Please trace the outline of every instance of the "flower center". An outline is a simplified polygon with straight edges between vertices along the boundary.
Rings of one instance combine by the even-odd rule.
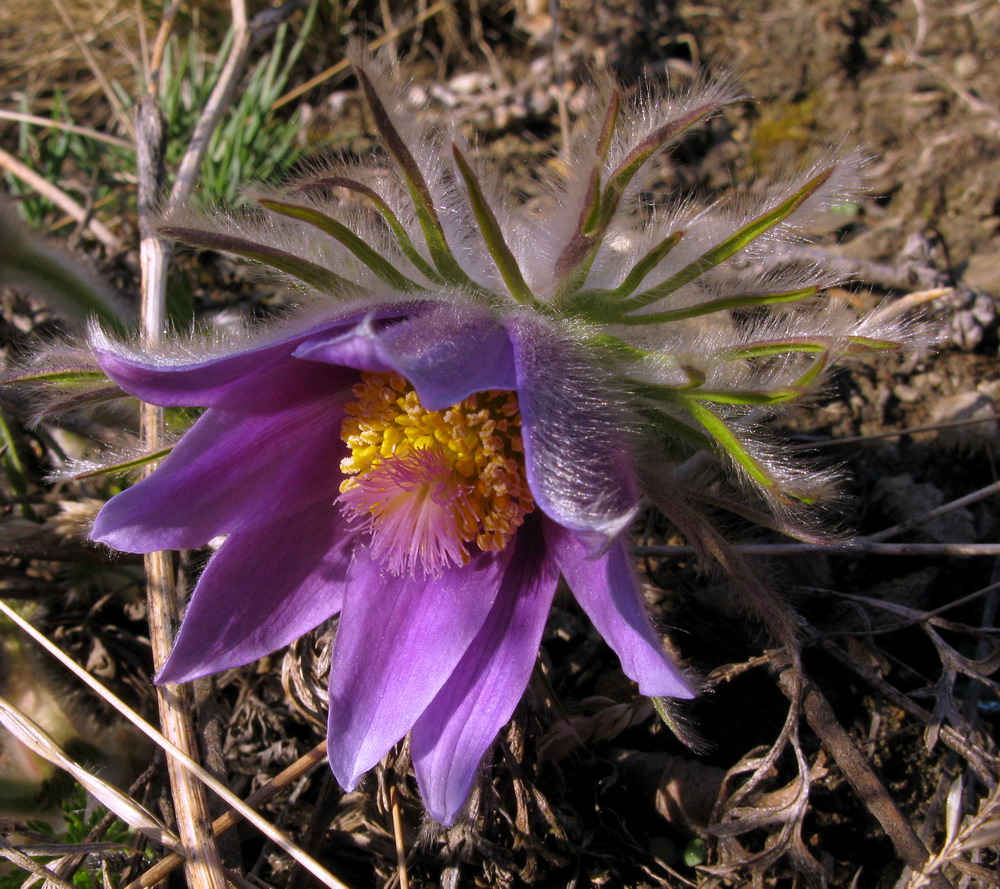
[[[411,573],[440,574],[446,566],[467,564],[470,557],[469,544],[481,550],[503,550],[535,504],[525,477],[520,414],[515,393],[507,391],[480,392],[443,411],[424,410],[413,388],[399,374],[366,372],[352,390],[357,400],[348,404],[340,435],[351,451],[342,462],[341,502],[360,526],[372,534],[372,553],[395,574]]]

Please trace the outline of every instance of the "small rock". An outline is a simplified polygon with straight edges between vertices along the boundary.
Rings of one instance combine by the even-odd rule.
[[[910,474],[883,477],[874,487],[873,498],[889,521],[897,524],[935,509],[945,504],[945,496],[939,488],[929,483],[916,483]],[[917,526],[902,536],[913,541],[932,543],[950,543],[967,542],[975,539],[974,517],[969,510],[964,508],[954,510]]]
[[[997,412],[994,401],[985,391],[966,391],[943,399],[935,405],[930,418],[931,423],[947,423],[964,420],[982,419],[982,422],[938,431],[929,436],[935,447],[961,453],[971,453],[980,451],[985,448],[994,452],[1000,450],[1000,426],[995,418]]]
[[[898,400],[903,403],[914,403],[921,400],[923,393],[918,389],[912,386],[905,384],[898,384],[893,388],[893,393]]]

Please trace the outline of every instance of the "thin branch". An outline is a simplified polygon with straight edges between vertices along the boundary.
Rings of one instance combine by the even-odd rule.
[[[162,180],[162,151],[164,139],[164,124],[159,107],[154,98],[146,97],[140,103],[136,124],[142,302],[142,328],[145,346],[152,349],[159,343],[164,328],[166,269],[169,258],[169,247],[155,231],[150,220]],[[221,857],[213,837],[207,829],[210,819],[205,789],[190,772],[168,757],[167,764],[179,835],[186,851],[185,871],[188,884],[194,889],[227,889]],[[158,671],[167,659],[174,640],[178,618],[176,574],[171,553],[154,552],[145,555],[148,621],[154,668]],[[194,705],[190,686],[169,684],[155,687],[161,725],[164,735],[188,756],[198,757],[197,736],[193,725]],[[163,439],[163,409],[143,403],[140,416],[143,442],[147,448],[156,449]]]
[[[273,111],[294,100],[320,84],[350,68],[350,60],[344,59],[297,87],[275,100],[269,109]],[[451,5],[451,0],[439,0],[436,3],[393,31],[384,35],[371,43],[370,48],[374,50],[396,39],[408,31],[447,8]]]
[[[62,190],[42,177],[5,150],[0,149],[0,165],[54,204],[80,224],[85,224],[97,239],[101,241],[109,250],[117,252],[122,248],[122,241],[97,219],[90,215],[85,208]]]
[[[325,759],[327,742],[323,741],[267,782],[246,798],[245,803],[249,806],[257,806],[265,802],[290,783],[305,774]],[[124,889],[150,889],[166,877],[185,861],[182,856],[172,853],[151,867],[138,878],[125,886]],[[217,838],[243,820],[242,814],[231,808],[212,822],[212,832]]]
[[[969,494],[921,514],[910,518],[903,522],[864,538],[870,542],[879,542],[889,539],[950,512],[974,503],[1000,492],[1000,480]]]
[[[955,420],[869,434],[792,445],[790,451],[811,450],[836,446],[867,442],[887,438],[907,436],[922,433],[961,427],[983,423],[1000,421],[1000,414]]]
[[[134,148],[133,144],[126,140],[86,127],[45,117],[14,111],[0,109],[0,119],[22,122],[63,131],[73,133],[114,146],[130,150]]]
[[[967,557],[1000,556],[1000,544],[950,543],[892,543],[870,542],[863,538],[854,541],[825,544],[783,543],[735,544],[730,548],[741,555],[760,556],[797,555],[808,553],[820,553],[832,555],[863,556],[932,556]],[[695,547],[680,545],[633,546],[633,553],[639,556],[688,557],[698,555]]]
[[[98,681],[5,602],[0,599],[0,611],[44,649],[59,660],[61,664],[114,708],[161,748],[195,775],[222,799],[286,853],[297,861],[323,884],[331,889],[350,889],[347,885],[341,882],[283,833],[246,804],[227,787],[191,758]]]
[[[841,725],[829,703],[819,690],[808,678],[804,678],[803,712],[808,723],[842,771],[862,803],[881,825],[904,863],[913,870],[922,870],[931,856],[867,760],[862,754],[847,731]],[[778,684],[789,700],[794,700],[796,677],[787,669],[778,674]],[[935,875],[929,884],[939,889],[950,889],[950,883],[939,875]]]

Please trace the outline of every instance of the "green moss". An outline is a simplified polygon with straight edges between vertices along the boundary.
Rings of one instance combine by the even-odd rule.
[[[762,108],[761,114],[750,135],[748,159],[754,169],[762,173],[767,173],[790,157],[801,156],[813,142],[819,102],[815,95],[810,95],[800,101],[792,103],[776,103]]]

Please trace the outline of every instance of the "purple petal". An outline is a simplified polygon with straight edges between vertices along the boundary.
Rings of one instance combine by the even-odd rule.
[[[339,611],[343,600],[344,581],[353,540],[344,530],[338,508],[321,502],[280,521],[249,532],[230,535],[210,561],[196,587],[172,652],[156,679],[157,683],[186,681],[254,661],[305,634]]]
[[[591,556],[602,552],[629,526],[636,512],[639,496],[633,469],[626,398],[602,377],[600,366],[577,344],[569,341],[547,321],[524,313],[510,317],[507,322],[514,346],[527,475],[532,492],[541,511],[560,524],[581,532]]]
[[[479,553],[465,566],[446,570],[442,576],[423,578],[390,575],[372,559],[368,547],[357,547],[348,572],[345,600],[331,658],[330,709],[328,753],[333,772],[342,786],[349,790],[411,727],[444,684],[482,626],[495,599],[510,556],[511,547],[500,553]]]
[[[588,558],[588,546],[579,539],[579,535],[552,522],[545,522],[545,539],[574,595],[598,631],[618,656],[625,674],[637,682],[641,693],[650,697],[665,696],[690,699],[694,692],[682,673],[664,652],[660,638],[653,628],[624,541],[619,540],[600,558]]]
[[[335,313],[321,320],[304,317],[298,321],[278,327],[276,333],[239,351],[192,363],[177,362],[166,359],[150,362],[148,354],[138,352],[108,339],[99,331],[92,334],[91,339],[101,367],[124,390],[149,403],[166,406],[212,407],[237,382],[287,359],[303,339],[351,326],[366,317],[381,318],[398,317],[414,310],[413,306],[390,304],[380,307],[354,308]]]
[[[313,338],[299,346],[294,353],[296,357],[374,371],[395,370],[412,384],[425,408],[429,410],[443,410],[477,392],[515,389],[517,381],[511,344],[506,332],[488,312],[468,306],[441,305],[396,323],[365,323],[340,336]]]
[[[355,373],[337,368],[291,361],[233,387],[221,401],[223,406],[207,410],[152,475],[113,498],[102,508],[90,537],[125,552],[194,548],[218,535],[252,530],[297,512],[318,501],[334,502],[342,479],[338,461],[347,454],[338,432]]]
[[[451,824],[467,798],[482,757],[513,712],[529,680],[559,576],[557,568],[545,550],[538,523],[529,519],[518,532],[514,551],[495,602],[485,623],[448,680],[415,724],[411,736],[411,750],[422,797],[430,815],[445,825]]]

